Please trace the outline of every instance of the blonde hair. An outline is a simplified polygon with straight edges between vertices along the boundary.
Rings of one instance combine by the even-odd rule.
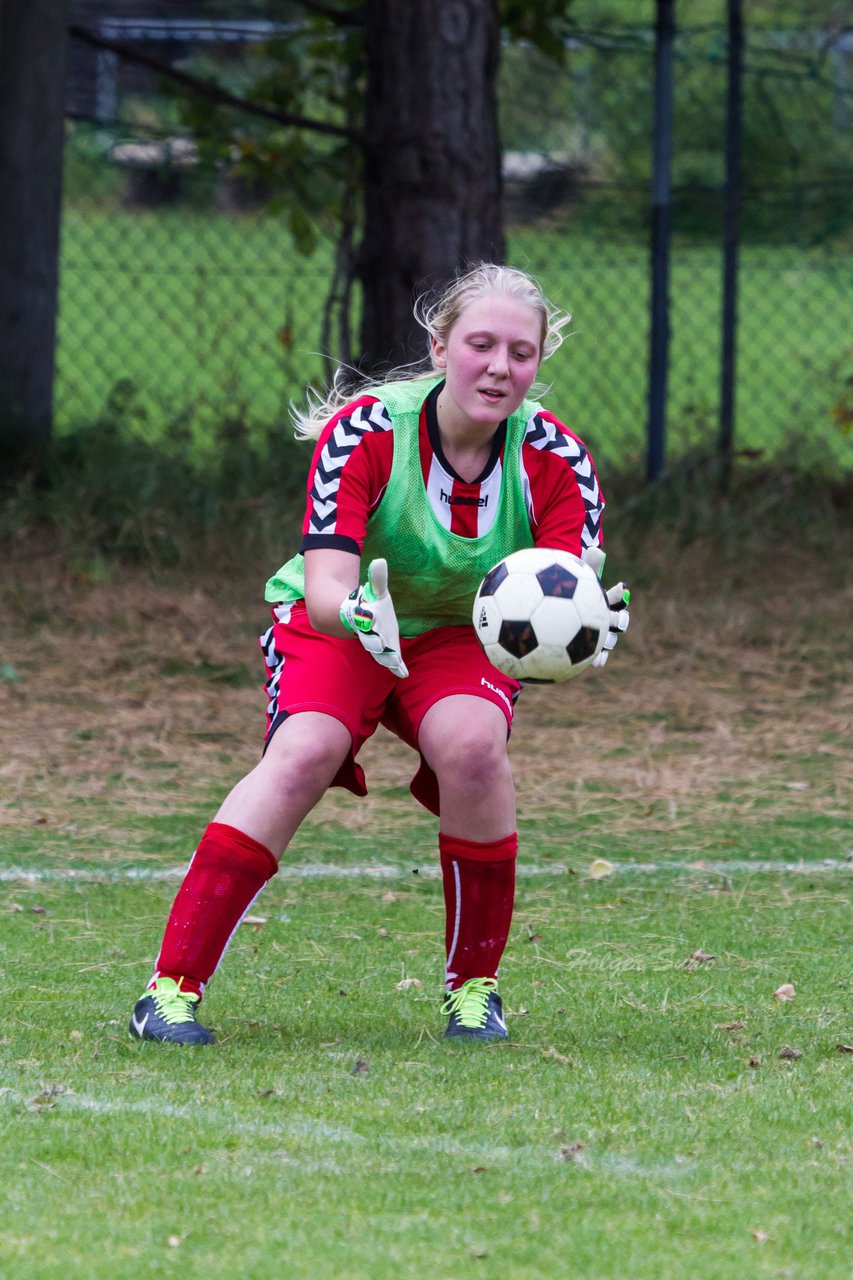
[[[414,307],[414,316],[427,333],[430,345],[434,339],[444,345],[452,328],[465,308],[475,300],[491,294],[516,299],[531,307],[540,318],[540,362],[550,357],[563,342],[572,314],[560,310],[551,304],[534,278],[521,270],[490,263],[481,263],[456,277],[441,293],[418,297]],[[330,418],[346,404],[368,389],[377,386],[377,380],[361,377],[354,383],[348,376],[354,371],[343,366],[337,369],[328,393],[322,395],[313,388],[308,388],[306,409],[290,406],[297,438],[318,438]],[[428,380],[438,373],[429,354],[423,361],[395,368],[382,377],[381,383]]]

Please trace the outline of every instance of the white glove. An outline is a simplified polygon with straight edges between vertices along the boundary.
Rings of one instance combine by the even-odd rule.
[[[609,654],[615,646],[620,634],[627,630],[630,619],[628,609],[630,601],[630,591],[622,581],[604,593],[610,607],[609,620],[609,631],[602,648],[591,664],[592,667],[602,667],[606,664]]]
[[[609,631],[601,650],[590,665],[601,669],[606,663],[609,654],[615,646],[620,634],[627,630],[630,619],[628,609],[630,601],[630,591],[622,581],[605,593],[610,608],[609,619]],[[603,572],[606,554],[598,545],[587,547],[582,557],[585,563],[589,564],[600,578]]]
[[[378,559],[371,562],[368,569],[368,582],[353,591],[342,603],[340,613],[344,626],[355,634],[377,663],[389,669],[397,676],[403,678],[408,676],[408,670],[402,658],[398,624],[392,600],[387,585],[388,577],[387,560]]]

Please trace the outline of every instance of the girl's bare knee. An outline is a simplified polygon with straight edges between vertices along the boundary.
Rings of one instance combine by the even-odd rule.
[[[432,764],[442,791],[467,792],[481,795],[484,789],[501,782],[509,772],[509,764],[505,742],[499,741],[492,736],[470,735],[446,744]]]
[[[341,722],[320,713],[301,713],[286,719],[273,736],[267,748],[264,758],[274,772],[298,773],[303,776],[311,776],[337,770],[351,748],[350,734]]]

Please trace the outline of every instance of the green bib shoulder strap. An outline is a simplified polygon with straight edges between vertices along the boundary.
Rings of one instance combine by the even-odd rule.
[[[467,538],[450,532],[439,522],[429,502],[421,471],[419,447],[419,418],[424,401],[441,377],[389,384],[367,391],[381,400],[394,424],[392,469],[382,501],[368,523],[362,555],[363,567],[379,556],[388,560],[390,589],[403,636],[413,636],[442,625],[470,625],[474,597],[479,583],[492,566],[513,550],[534,545],[523,490],[520,452],[527,422],[541,406],[528,400],[508,419],[498,509],[489,530],[481,537]],[[300,554],[288,562],[267,582],[266,599],[271,602],[291,601],[304,596],[304,560]]]

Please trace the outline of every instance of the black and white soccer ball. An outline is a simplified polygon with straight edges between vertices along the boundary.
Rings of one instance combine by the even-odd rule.
[[[495,565],[484,578],[476,594],[473,611],[473,626],[492,664],[504,673],[520,681],[557,683],[572,679],[586,669],[600,652],[609,630],[609,607],[597,574],[590,566],[565,551],[531,548],[514,552]]]

